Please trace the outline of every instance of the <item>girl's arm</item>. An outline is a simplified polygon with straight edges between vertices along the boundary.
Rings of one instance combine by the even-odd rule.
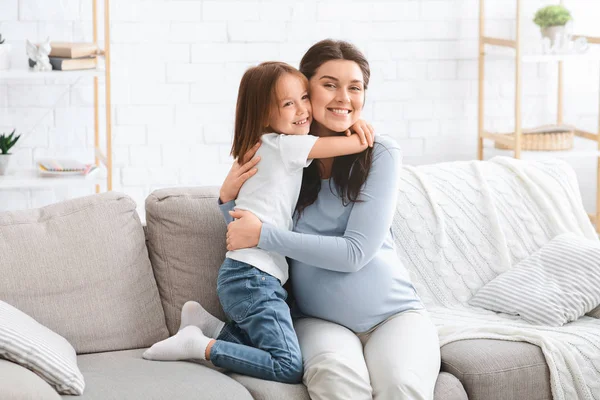
[[[345,132],[348,138],[338,137],[330,137],[320,138],[314,145],[308,159],[314,159],[327,158],[353,154],[361,152],[368,147],[373,147],[374,139],[374,128],[364,120],[360,119]],[[358,136],[358,143],[355,137]],[[354,140],[347,140],[351,138]]]
[[[352,154],[359,153],[368,148],[367,144],[362,142],[359,135],[353,134],[350,136],[341,136],[321,137],[317,139],[308,156],[308,159],[315,159],[328,158]]]
[[[375,130],[373,126],[362,119],[360,119],[345,132],[346,136],[350,136],[353,132],[359,135],[363,143],[368,143],[369,147],[373,147],[375,134]]]
[[[395,210],[398,190],[401,156],[399,148],[390,146],[376,146],[377,152],[374,156],[371,170],[360,196],[361,202],[354,203],[344,234],[340,237],[315,235],[292,232],[261,223],[255,216],[245,211],[234,211],[233,216],[238,219],[229,225],[228,249],[233,249],[256,246],[297,260],[319,268],[341,272],[356,272],[369,262],[381,247],[390,229]]]

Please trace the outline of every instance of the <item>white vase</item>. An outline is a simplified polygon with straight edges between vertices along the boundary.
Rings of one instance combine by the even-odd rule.
[[[10,68],[11,64],[11,45],[9,44],[0,44],[0,70],[6,70]]]
[[[560,42],[560,38],[564,37],[565,31],[565,25],[559,25],[557,26],[552,26],[546,27],[541,29],[542,36],[550,39],[551,45],[554,45],[556,39]]]
[[[5,175],[7,171],[9,162],[11,157],[11,154],[0,154],[0,175]]]

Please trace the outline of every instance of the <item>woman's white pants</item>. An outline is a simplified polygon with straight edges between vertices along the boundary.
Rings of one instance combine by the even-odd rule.
[[[367,332],[358,334],[338,324],[315,318],[302,318],[295,321],[295,326],[303,356],[304,368],[303,382],[307,387],[311,400],[355,400],[431,400],[440,367],[440,352],[437,331],[425,310],[411,310],[393,316]]]

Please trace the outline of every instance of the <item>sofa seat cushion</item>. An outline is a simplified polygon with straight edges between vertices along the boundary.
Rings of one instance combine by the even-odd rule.
[[[0,359],[0,398],[5,399],[34,400],[59,400],[60,396],[50,385],[35,373],[17,364],[7,360]]]
[[[451,373],[460,380],[470,400],[551,400],[550,373],[543,354],[539,347],[525,342],[516,342],[487,339],[472,339],[453,342],[445,345],[441,348],[442,364],[442,370]]]
[[[310,400],[310,398],[306,386],[303,384],[289,384],[263,380],[256,378],[235,373],[228,373],[229,376],[244,386],[251,394],[255,400],[278,400],[282,399],[291,400]]]
[[[177,332],[180,322],[180,314],[183,304],[189,300],[197,301],[209,312],[222,320],[225,318],[216,293],[216,286],[218,271],[225,257],[226,249],[225,241],[226,225],[217,203],[219,189],[215,187],[203,187],[199,188],[177,188],[156,190],[146,198],[146,230],[148,251],[158,286],[168,328],[171,335]]]
[[[86,388],[82,396],[63,396],[62,399],[85,400],[199,400],[251,400],[252,396],[243,386],[224,374],[216,370],[194,362],[163,362],[146,360],[141,357],[145,349],[82,355],[78,356],[78,362],[86,381]]]
[[[133,199],[114,191],[78,198],[36,209],[0,213],[0,299],[17,308],[69,341],[78,354],[146,347],[168,336],[162,307],[145,243],[144,233]]]
[[[460,381],[456,377],[451,374],[447,372],[440,372],[437,379],[434,391],[434,400],[468,400],[468,397],[464,388]]]

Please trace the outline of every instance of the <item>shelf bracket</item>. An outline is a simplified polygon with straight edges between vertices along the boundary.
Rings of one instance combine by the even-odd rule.
[[[575,135],[586,139],[594,141],[598,141],[598,134],[587,132],[588,131],[578,130],[576,128],[575,133]]]
[[[99,159],[106,167],[107,165],[107,158],[99,147],[95,147],[95,157]]]
[[[481,136],[482,138],[487,139],[503,144],[507,146],[514,146],[515,142],[515,140],[514,136],[510,136],[505,134],[495,134],[488,132],[484,131]]]
[[[512,40],[497,38],[484,36],[482,39],[483,43],[486,44],[504,47],[516,48],[518,46],[517,45],[516,41]]]

